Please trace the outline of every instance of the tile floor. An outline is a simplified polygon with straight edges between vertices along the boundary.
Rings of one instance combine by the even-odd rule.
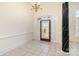
[[[70,55],[73,56],[79,56],[79,42],[70,42]]]
[[[32,40],[31,41],[20,46],[2,55],[5,56],[66,56],[75,55],[79,55],[78,47],[79,48],[78,46],[76,50],[74,47],[70,47],[71,50],[70,53],[66,53],[61,50],[60,44],[56,43],[46,42],[44,41]],[[74,42],[74,44],[75,44],[75,43]],[[74,48],[74,49],[73,50],[73,48]],[[72,51],[73,51],[73,52],[72,53]],[[76,52],[77,52],[77,53],[76,54]],[[75,53],[75,54],[74,55],[74,53]]]

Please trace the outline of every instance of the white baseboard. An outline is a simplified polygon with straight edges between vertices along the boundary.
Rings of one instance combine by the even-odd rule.
[[[12,36],[13,35],[9,36],[9,35],[2,38],[1,36],[0,38],[0,55],[2,55],[11,50],[29,41],[32,40],[32,33],[25,33],[23,34],[24,33],[16,35],[15,34]]]

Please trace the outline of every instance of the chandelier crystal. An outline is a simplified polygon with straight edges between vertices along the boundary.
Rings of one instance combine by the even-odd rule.
[[[36,1],[36,4],[35,2],[33,6],[32,4],[32,10],[36,12],[40,9],[42,9],[38,3]]]

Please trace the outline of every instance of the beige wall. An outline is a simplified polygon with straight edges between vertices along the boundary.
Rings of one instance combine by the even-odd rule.
[[[32,12],[31,12],[29,7],[30,7],[32,6],[28,3],[0,3],[0,55],[8,51],[13,48],[14,48],[27,41],[32,39],[32,31],[33,25],[32,27],[33,24],[33,20],[32,22],[33,18],[32,16],[33,16]]]
[[[55,22],[57,23],[55,25],[56,25],[56,31],[55,32],[56,32],[56,36],[55,36],[57,38],[51,40],[54,40],[56,42],[60,43],[61,44],[62,43],[62,3],[51,3],[51,2],[48,2],[48,3],[40,3],[42,9],[43,8],[42,10],[40,10],[37,13],[34,13],[34,27],[33,28],[34,28],[34,31],[33,32],[34,32],[34,39],[37,39],[40,40],[40,35],[39,35],[39,32],[40,30],[39,30],[39,21],[37,20],[37,18],[41,17],[41,16],[46,16],[46,15],[54,16]],[[54,36],[52,35],[52,37]],[[53,25],[52,25],[53,26]],[[53,28],[52,29],[53,29]],[[52,30],[53,31],[53,30]],[[53,32],[52,33],[53,33]]]
[[[56,24],[55,23],[56,28],[55,26],[56,30],[55,33],[56,33],[54,41],[61,44],[62,42],[62,3],[40,3],[42,8],[44,9],[40,10],[38,11],[40,12],[34,13],[32,12],[30,6],[31,8],[31,3],[0,3],[0,55],[1,55],[6,52],[22,44],[27,41],[28,41],[32,39],[40,40],[39,34],[40,35],[39,21],[36,19],[38,18],[45,15],[49,15],[54,17]],[[53,27],[52,28],[53,30]]]
[[[79,37],[77,36],[76,35],[76,22],[77,18],[75,17],[75,13],[78,9],[79,11],[79,3],[77,2],[70,2],[69,5],[69,33],[70,41],[79,42]]]

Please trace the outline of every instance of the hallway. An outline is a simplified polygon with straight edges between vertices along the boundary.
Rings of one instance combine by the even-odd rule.
[[[69,2],[69,14],[64,14],[65,16],[69,15],[69,19],[68,20],[66,18],[62,19],[63,15],[62,17],[62,12],[64,9],[62,11],[62,4],[64,3],[60,2],[59,3],[55,2],[57,3],[50,2],[52,3],[44,2],[40,3],[41,7],[43,8],[42,10],[38,10],[38,12],[34,12],[30,10],[32,6],[33,5],[29,2],[27,3],[0,3],[0,20],[1,18],[0,23],[0,55],[5,56],[76,56],[74,55],[79,56],[79,39],[78,41],[79,37],[79,7],[76,5],[79,5],[79,3],[73,3]],[[46,40],[49,38],[51,42],[41,41],[40,40],[41,37],[42,39],[46,38]],[[61,51],[63,50],[62,48],[63,46],[65,50],[69,50],[69,52],[68,53]],[[49,20],[52,22],[44,22],[48,20]],[[43,24],[45,26],[40,26]],[[64,33],[65,31],[65,34],[62,34],[62,32]],[[42,23],[41,25],[41,21],[43,21]],[[63,22],[63,19],[65,21]],[[68,44],[65,43],[69,42],[68,43]],[[68,11],[67,8],[66,10]],[[69,25],[68,23],[69,20]],[[62,24],[64,23],[65,23],[66,24]],[[66,11],[65,13],[67,13]],[[67,24],[66,22],[67,21]],[[63,25],[63,28],[62,26]],[[49,28],[51,29],[48,29]],[[70,33],[67,33],[68,32]]]

